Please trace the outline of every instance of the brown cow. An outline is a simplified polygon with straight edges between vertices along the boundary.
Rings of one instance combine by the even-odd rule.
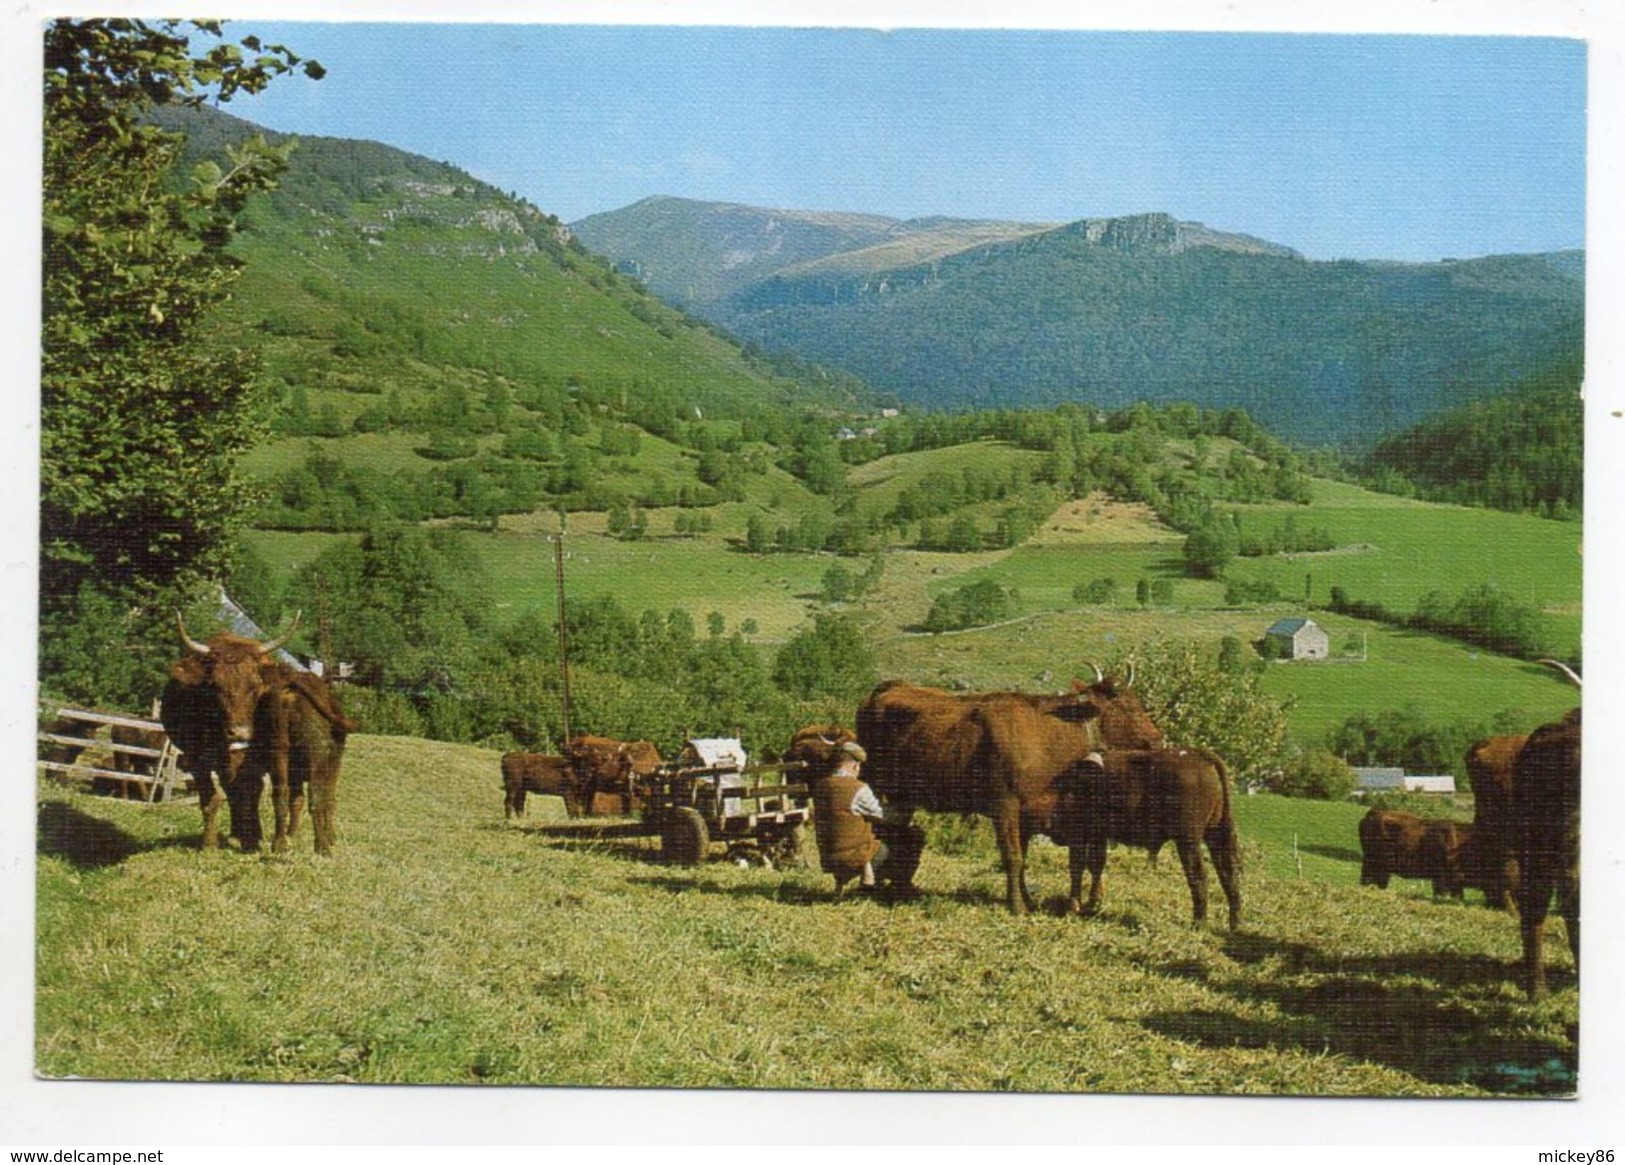
[[[259,848],[260,840],[258,813],[259,780],[243,781],[241,791],[237,779],[253,736],[255,713],[261,699],[281,680],[282,670],[273,655],[297,625],[297,616],[287,632],[265,644],[222,631],[205,643],[191,639],[180,616],[176,617],[186,651],[172,667],[160,701],[160,719],[197,785],[203,818],[203,847],[218,846],[217,818],[220,807],[230,798],[231,832],[247,851]],[[245,795],[253,782],[252,799]]]
[[[1162,738],[1132,691],[1101,676],[1093,686],[1076,685],[1073,693],[1059,697],[993,692],[961,695],[896,681],[880,684],[860,706],[857,718],[858,739],[869,755],[864,777],[905,822],[915,809],[984,815],[992,819],[1007,879],[1007,903],[1014,914],[1026,914],[1033,906],[1024,876],[1026,847],[1032,835],[1049,832],[1057,795],[1054,785],[1059,776],[1105,741],[1116,747],[1156,747]]]
[[[511,751],[502,755],[501,764],[505,817],[511,819],[524,816],[527,793],[562,797],[568,817],[574,818],[582,816],[583,804],[579,784],[570,763],[565,757],[519,751]]]
[[[1520,753],[1514,769],[1511,807],[1517,824],[1517,854],[1520,870],[1519,902],[1525,990],[1532,1000],[1546,995],[1543,941],[1545,921],[1554,892],[1578,973],[1579,968],[1581,715],[1578,707],[1561,720],[1538,727]]]
[[[1239,927],[1241,912],[1239,838],[1232,815],[1229,776],[1223,760],[1209,750],[1173,747],[1151,750],[1110,750],[1092,755],[1073,767],[1059,785],[1063,793],[1051,839],[1070,847],[1070,909],[1087,916],[1098,912],[1103,898],[1103,873],[1110,841],[1145,847],[1153,859],[1169,840],[1175,843],[1191,896],[1194,924],[1205,924],[1208,896],[1206,871],[1200,849],[1206,845],[1228,905],[1230,929]],[[1087,903],[1081,898],[1082,878],[1086,868],[1092,879]]]
[[[222,631],[204,643],[191,638],[178,614],[177,621],[186,651],[173,666],[160,701],[160,720],[197,784],[203,818],[203,847],[218,846],[217,815],[229,796],[232,832],[246,851],[257,850],[261,842],[258,803],[265,775],[282,784],[277,796],[279,844],[285,846],[290,824],[292,782],[297,778],[301,792],[307,775],[324,787],[337,779],[337,755],[342,752],[343,736],[353,730],[324,681],[280,663],[273,655],[298,624],[297,613],[285,634],[263,643]],[[317,808],[318,849],[333,842],[331,800]],[[322,742],[315,724],[306,721],[313,715],[327,725],[329,740]],[[251,765],[245,765],[258,731],[262,735]]]
[[[637,790],[637,777],[654,772],[662,763],[658,750],[648,741],[624,742],[610,738],[583,734],[570,739],[565,748],[565,754],[575,775],[586,814],[590,816],[630,814],[644,808]]]
[[[1475,830],[1476,862],[1487,903],[1500,908],[1510,908],[1517,891],[1518,867],[1516,857],[1517,842],[1515,824],[1511,811],[1512,777],[1517,757],[1529,739],[1528,735],[1505,735],[1481,739],[1469,747],[1464,759],[1475,802]]]
[[[1361,884],[1386,888],[1391,876],[1431,880],[1434,895],[1460,898],[1469,880],[1474,827],[1443,819],[1424,818],[1405,812],[1373,808],[1361,819],[1359,830],[1362,852]]]
[[[250,810],[258,831],[258,797],[262,774],[270,776],[275,818],[272,852],[283,853],[298,830],[309,788],[315,853],[331,855],[337,840],[336,812],[337,786],[346,738],[355,725],[344,716],[337,699],[325,679],[278,664],[281,674],[256,709],[253,738],[239,778],[240,800],[245,810]]]

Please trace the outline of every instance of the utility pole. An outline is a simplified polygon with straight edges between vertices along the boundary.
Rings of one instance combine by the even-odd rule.
[[[548,539],[554,543],[555,557],[558,645],[562,697],[561,714],[563,735],[561,745],[567,745],[572,736],[571,723],[571,699],[565,593],[564,548],[566,525],[565,512],[561,509],[559,513],[559,531]]]

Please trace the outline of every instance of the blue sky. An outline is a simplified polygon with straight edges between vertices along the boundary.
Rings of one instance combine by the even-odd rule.
[[[1313,258],[1431,259],[1584,245],[1586,52],[1583,41],[1543,37],[850,29],[482,24],[266,24],[237,20],[228,31],[262,33],[323,61],[330,73],[320,84],[287,78],[230,110],[281,131],[374,139],[454,164],[569,221],[661,194],[790,208],[1051,221],[1156,211],[1289,244]]]

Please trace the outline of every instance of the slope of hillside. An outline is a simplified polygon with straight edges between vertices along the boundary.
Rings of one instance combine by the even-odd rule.
[[[503,823],[497,752],[401,737],[356,735],[344,760],[337,855],[317,860],[303,831],[284,858],[199,853],[196,804],[140,805],[40,786],[34,1066],[44,1078],[583,1087],[1460,1096],[1572,1091],[1576,1064],[1565,1032],[1580,1006],[1568,952],[1553,934],[1554,998],[1528,1005],[1514,984],[1517,920],[1477,903],[1433,902],[1420,883],[1359,887],[1355,807],[1244,796],[1235,807],[1245,850],[1245,929],[1194,928],[1179,863],[1120,848],[1111,856],[1104,912],[1087,921],[1059,914],[1067,867],[1062,849],[1035,841],[1028,876],[1043,909],[1028,919],[1008,916],[990,828],[953,817],[932,818],[917,902],[890,907],[854,894],[838,901],[817,869],[739,869],[717,849],[699,869],[662,865],[657,838],[571,829],[556,798],[533,797],[523,822]]]
[[[279,190],[254,205],[237,243],[246,268],[224,327],[254,332],[266,351],[268,371],[280,389],[351,394],[332,400],[346,425],[374,398],[399,390],[409,405],[426,401],[454,382],[477,397],[497,386],[535,411],[558,414],[572,398],[612,410],[656,431],[697,416],[851,404],[852,380],[828,376],[793,381],[751,360],[707,325],[664,304],[583,249],[557,219],[458,170],[375,143],[319,138],[301,138]],[[171,113],[166,121],[187,134],[193,152],[211,153],[259,128],[213,111]]]

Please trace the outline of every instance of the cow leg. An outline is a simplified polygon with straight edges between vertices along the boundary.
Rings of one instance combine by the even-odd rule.
[[[318,765],[311,781],[312,812],[315,852],[319,855],[326,856],[331,854],[336,842],[336,790],[338,775],[338,764],[331,762]]]
[[[1107,841],[1103,837],[1076,844],[1069,848],[1069,867],[1071,879],[1068,909],[1073,913],[1088,917],[1097,914],[1103,902],[1103,873],[1107,851]],[[1086,868],[1092,878],[1087,903],[1082,900],[1082,879]]]
[[[1240,873],[1241,861],[1239,836],[1233,825],[1228,823],[1209,829],[1206,844],[1229,908],[1229,926],[1231,930],[1239,929],[1241,913]]]
[[[198,789],[202,820],[202,833],[201,846],[204,850],[219,848],[218,815],[226,800],[224,792],[208,770],[201,768],[193,775]]]
[[[1191,895],[1193,912],[1193,924],[1198,926],[1205,925],[1207,906],[1207,878],[1205,866],[1202,860],[1199,839],[1183,836],[1174,840]]]
[[[997,841],[1006,876],[1007,888],[1007,903],[1012,913],[1022,917],[1030,911],[1030,901],[1024,875],[1024,839],[1019,802],[1011,797],[997,804],[994,822]]]
[[[505,802],[505,816],[509,820],[524,817],[527,792],[525,785],[521,781],[519,784],[507,786]]]
[[[1525,990],[1531,1000],[1538,1000],[1545,997],[1547,990],[1544,968],[1544,931],[1552,885],[1549,875],[1540,862],[1529,862],[1522,872],[1520,923],[1523,954],[1523,973]]]
[[[290,812],[289,759],[288,754],[290,750],[287,746],[275,748],[271,769],[272,775],[272,795],[275,819],[275,829],[271,851],[275,854],[284,853],[288,847]]]
[[[1559,911],[1564,920],[1569,944],[1574,961],[1576,974],[1578,977],[1580,954],[1580,921],[1579,917],[1580,897],[1580,884],[1577,870],[1564,871],[1559,880]]]

